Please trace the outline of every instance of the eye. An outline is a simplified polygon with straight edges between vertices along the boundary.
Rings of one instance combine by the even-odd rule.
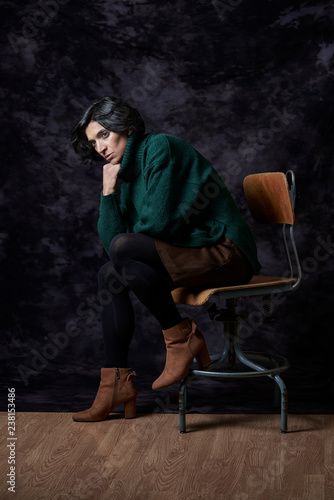
[[[107,138],[109,136],[109,132],[107,131],[103,131],[101,135],[102,135],[102,138]]]

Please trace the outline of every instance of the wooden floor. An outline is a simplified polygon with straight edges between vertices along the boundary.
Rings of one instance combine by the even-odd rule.
[[[276,500],[327,500],[334,499],[334,415],[289,415],[289,434],[280,434],[280,419],[279,415],[210,415],[192,414],[187,416],[188,432],[181,435],[178,430],[178,414],[156,414],[140,415],[134,420],[124,420],[120,414],[113,414],[108,421],[96,423],[74,423],[68,413],[16,413],[15,468],[15,493],[7,492],[10,449],[7,428],[7,413],[0,413],[1,442],[1,474],[0,499],[31,500],[171,500],[249,500]]]

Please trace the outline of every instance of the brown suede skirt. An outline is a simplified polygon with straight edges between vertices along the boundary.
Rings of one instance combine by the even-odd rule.
[[[156,248],[163,263],[176,286],[183,286],[193,288],[209,288],[238,285],[248,283],[253,276],[253,272],[248,260],[235,244],[229,239],[224,237],[215,246],[197,248],[183,247],[175,246],[160,240],[155,240]]]

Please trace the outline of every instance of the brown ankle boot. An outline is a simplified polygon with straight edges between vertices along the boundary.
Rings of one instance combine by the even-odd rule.
[[[164,370],[158,379],[153,383],[152,387],[155,391],[181,381],[186,376],[195,357],[200,368],[208,366],[211,362],[210,358],[203,335],[197,330],[195,320],[186,319],[179,324],[167,330],[163,331],[167,350],[166,362]]]
[[[104,420],[114,408],[123,403],[124,403],[125,418],[134,418],[136,415],[136,403],[137,389],[133,379],[136,377],[136,373],[129,368],[101,368],[101,382],[96,396],[91,408],[74,414],[72,417],[74,421],[87,422],[94,422]]]

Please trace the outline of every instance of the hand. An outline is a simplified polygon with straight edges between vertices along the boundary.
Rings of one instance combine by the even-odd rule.
[[[110,194],[115,193],[116,189],[117,180],[119,169],[120,171],[121,164],[114,164],[108,163],[103,166],[103,195],[106,196]]]

